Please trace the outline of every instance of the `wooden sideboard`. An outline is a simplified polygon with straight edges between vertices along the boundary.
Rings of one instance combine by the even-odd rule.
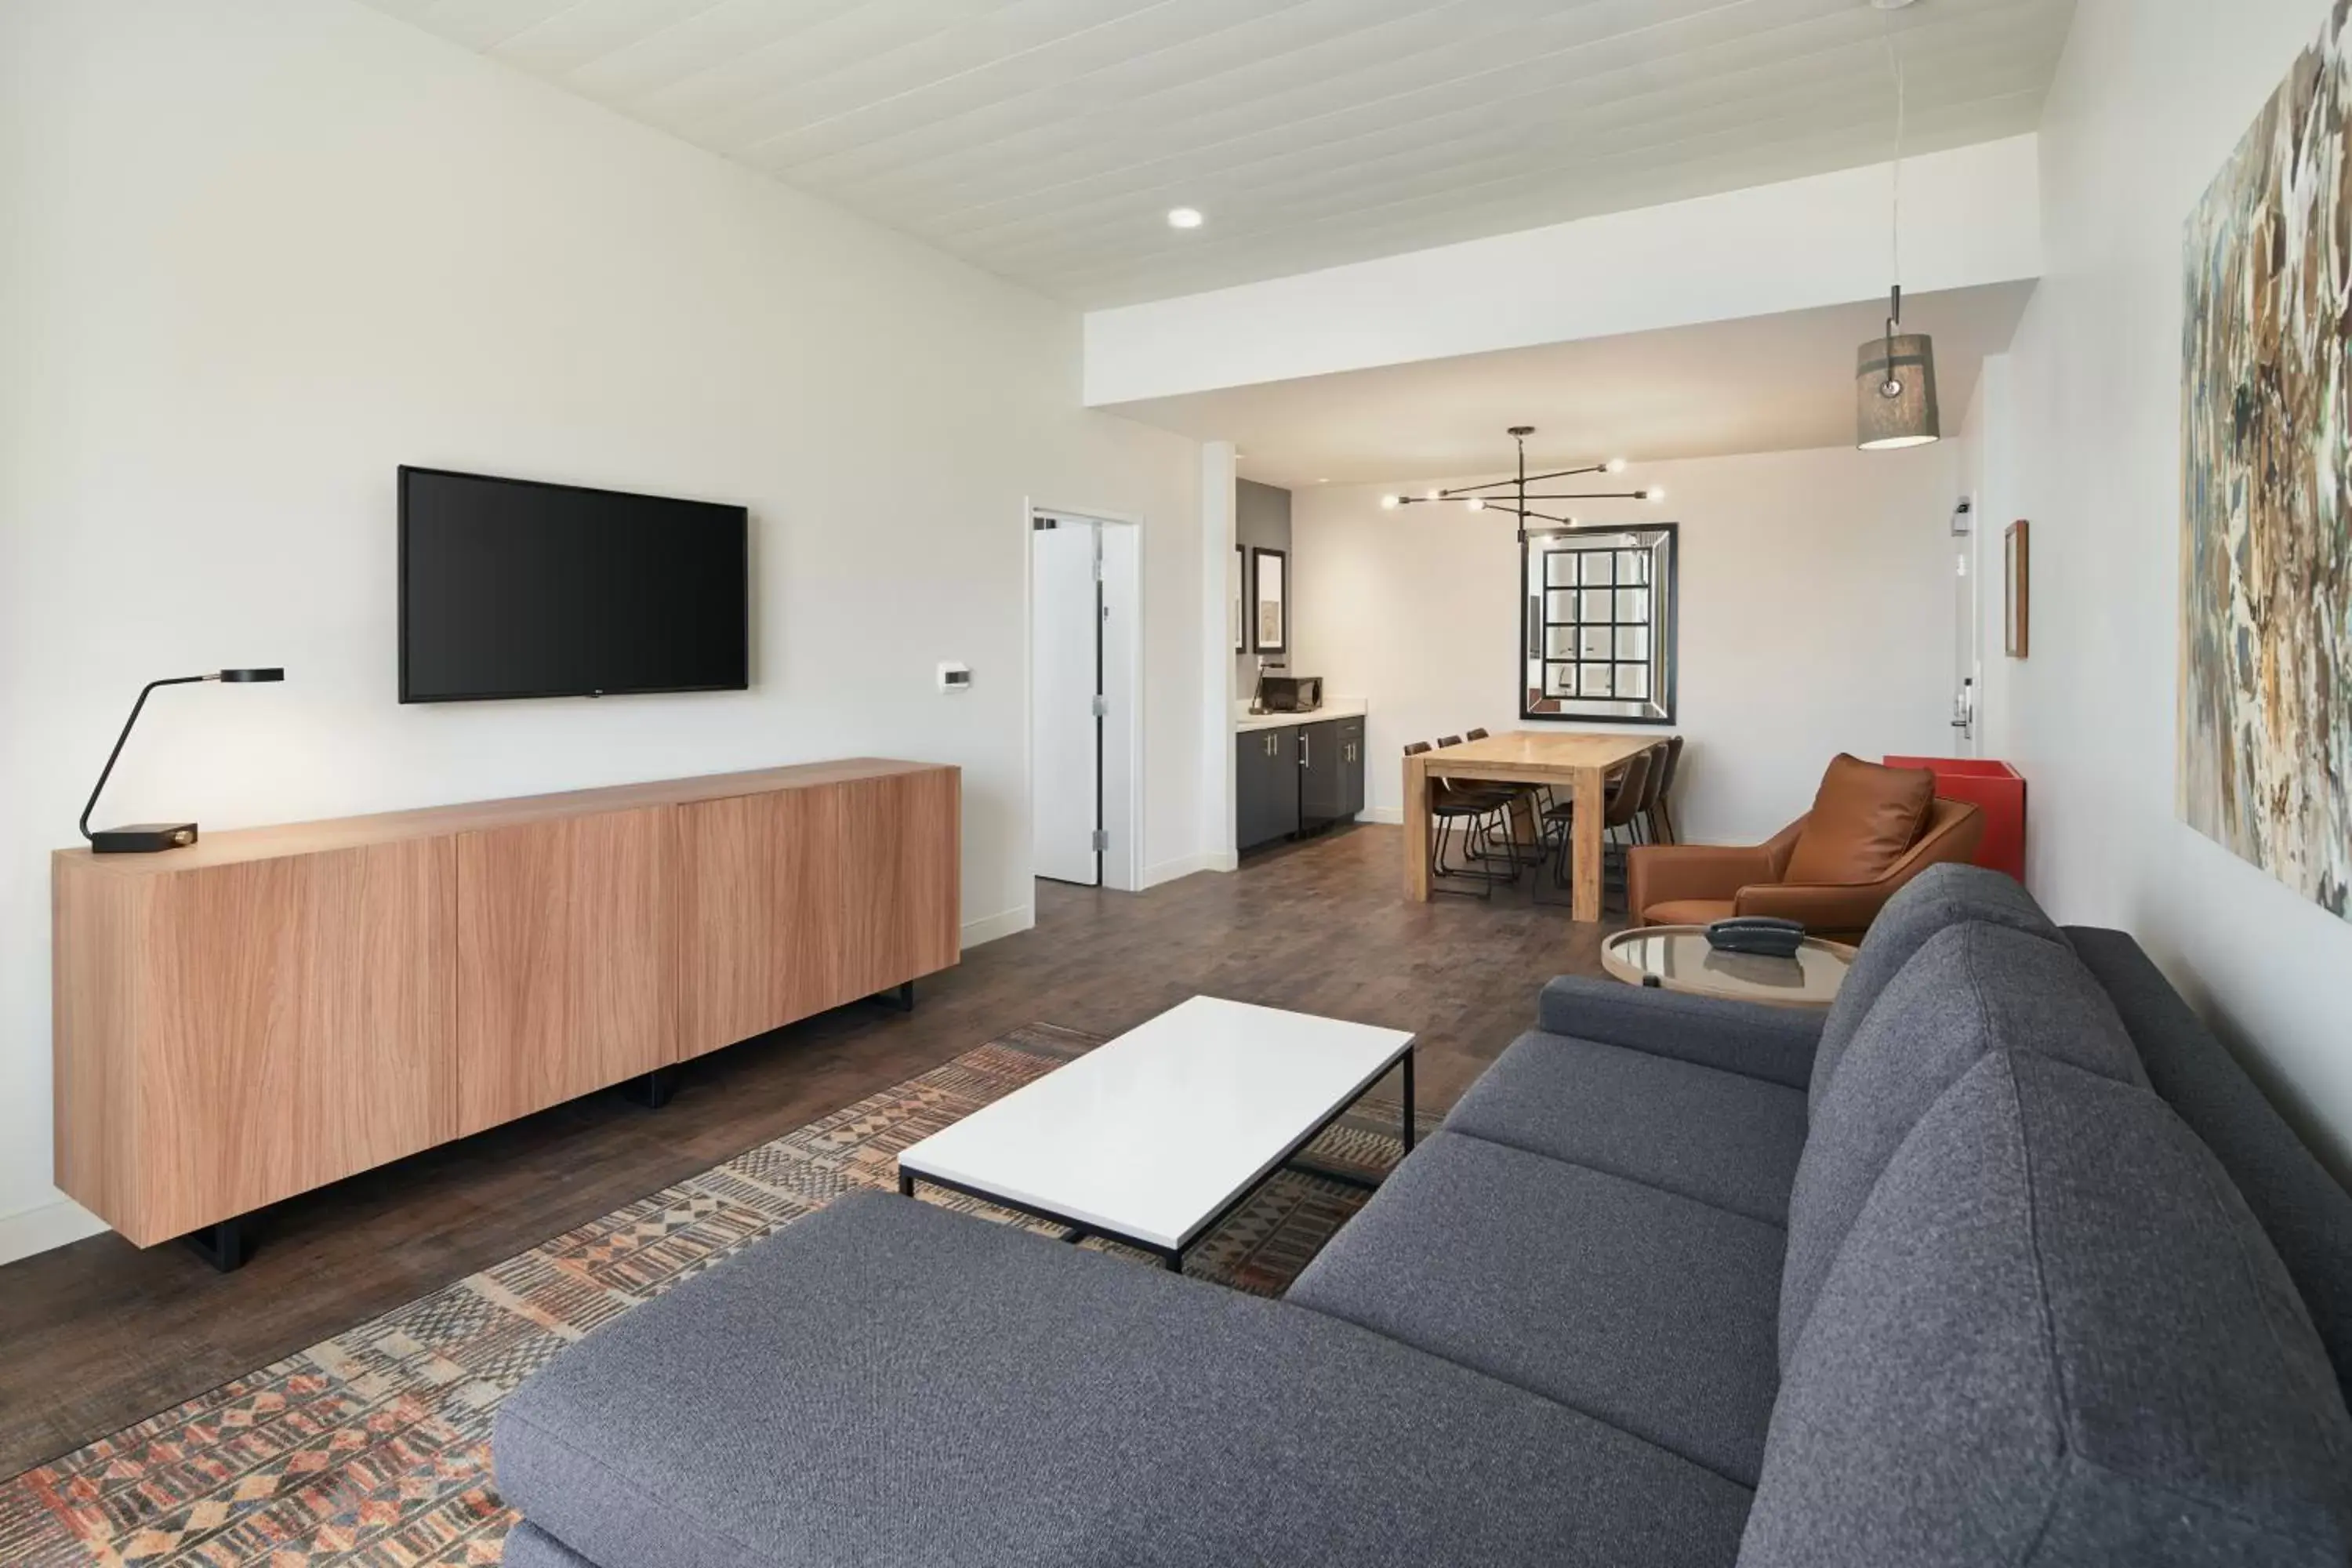
[[[143,856],[58,850],[52,858],[57,1184],[141,1247],[217,1226],[289,1195],[904,984],[957,963],[960,944],[960,772],[953,767],[861,759],[208,835],[187,848]]]

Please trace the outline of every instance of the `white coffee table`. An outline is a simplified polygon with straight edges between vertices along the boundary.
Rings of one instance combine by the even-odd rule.
[[[1391,1067],[1402,1068],[1402,1140],[1407,1152],[1413,1144],[1413,1037],[1409,1033],[1209,997],[1194,997],[906,1149],[898,1158],[899,1191],[909,1195],[919,1180],[1062,1224],[1073,1242],[1091,1234],[1151,1252],[1180,1273],[1183,1253],[1323,1131]]]

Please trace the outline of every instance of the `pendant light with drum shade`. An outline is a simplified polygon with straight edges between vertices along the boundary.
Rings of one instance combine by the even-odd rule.
[[[1932,341],[1927,334],[1901,331],[1900,236],[1900,176],[1906,111],[1906,87],[1900,57],[1890,26],[1886,46],[1895,81],[1896,110],[1890,252],[1895,279],[1890,289],[1889,310],[1885,333],[1862,345],[1857,353],[1857,445],[1864,450],[1896,449],[1932,443],[1941,438]],[[1891,11],[1911,2],[1906,0],[1872,0],[1878,8]]]

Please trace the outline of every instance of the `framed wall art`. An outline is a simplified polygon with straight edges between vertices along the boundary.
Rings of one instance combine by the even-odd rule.
[[[1246,653],[1248,647],[1249,622],[1244,605],[1245,554],[1244,546],[1236,543],[1228,564],[1227,593],[1230,622],[1234,638],[1233,650],[1236,655]]]
[[[2004,651],[2008,657],[2021,659],[2028,657],[2030,641],[2030,525],[2026,520],[2018,520],[2005,531],[2003,565]]]
[[[1262,654],[1286,654],[1286,551],[1254,547],[1250,552],[1254,605],[1252,621],[1255,650]]]
[[[2319,39],[2294,62],[2185,223],[2176,805],[2184,822],[2341,918],[2352,912],[2352,475],[2341,455],[2352,397],[2352,317],[2339,304],[2352,259],[2352,194],[2343,180],[2352,152],[2352,56],[2345,47],[2346,5],[2333,5]]]

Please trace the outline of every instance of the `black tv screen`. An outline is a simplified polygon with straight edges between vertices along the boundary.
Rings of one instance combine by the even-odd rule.
[[[399,469],[400,701],[408,702],[744,689],[748,687],[747,510],[741,507],[404,467]]]

